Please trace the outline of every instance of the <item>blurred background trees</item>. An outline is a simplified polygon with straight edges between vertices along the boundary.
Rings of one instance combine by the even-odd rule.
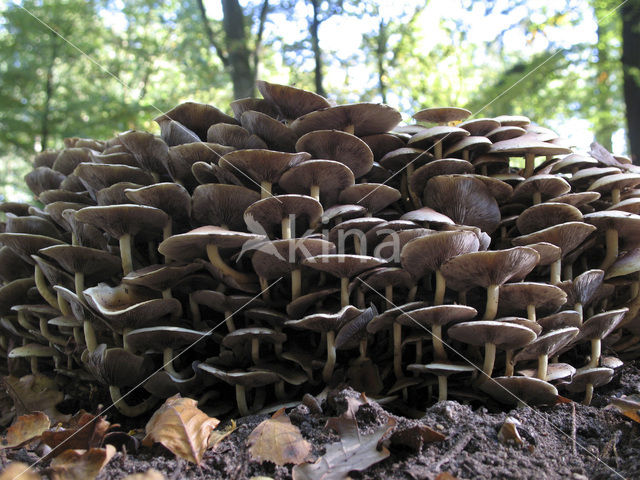
[[[255,78],[290,84],[322,93],[337,103],[359,101],[387,102],[407,115],[424,106],[463,105],[481,117],[509,113],[523,114],[558,131],[583,148],[593,139],[618,152],[640,157],[640,0],[630,0],[617,10],[619,0],[542,0],[534,3],[521,0],[393,0],[77,0],[0,0],[0,196],[19,198],[21,178],[35,151],[60,147],[67,136],[106,138],[130,128],[156,130],[151,118],[184,100],[197,100],[225,108],[232,99],[255,95]]]

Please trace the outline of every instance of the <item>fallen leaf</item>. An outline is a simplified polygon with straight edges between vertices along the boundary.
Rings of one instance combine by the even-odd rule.
[[[141,443],[139,439],[133,436],[126,432],[117,431],[113,432],[110,432],[105,435],[103,439],[103,444],[110,444],[114,446],[118,451],[125,450],[129,453],[135,453],[139,448]]]
[[[610,406],[605,407],[608,409],[612,407],[628,418],[640,424],[640,395],[630,395],[628,396],[623,396],[619,398],[612,398]]]
[[[62,392],[58,391],[55,382],[51,379],[43,375],[29,375],[19,378],[9,376],[3,378],[9,394],[14,402],[16,410],[16,415],[28,414],[33,412],[40,411],[46,414],[52,423],[63,422],[69,419],[71,415],[64,415],[56,409],[56,405],[63,400],[64,396]]]
[[[50,475],[53,480],[90,480],[95,478],[116,453],[115,449],[112,445],[108,445],[104,448],[94,448],[87,450],[67,450],[63,452],[50,462]]]
[[[146,436],[143,440],[143,445],[149,445],[154,442],[160,443],[176,455],[193,463],[200,464],[202,457],[208,446],[208,440],[211,432],[219,424],[219,420],[208,416],[197,408],[197,402],[189,398],[182,398],[178,394],[166,400],[164,404],[155,412],[145,427]]]
[[[452,473],[446,472],[440,472],[435,478],[435,480],[457,480],[459,479],[451,474]]]
[[[511,417],[507,417],[505,420],[498,433],[498,439],[501,443],[506,444],[514,444],[520,446],[522,446],[524,443],[516,427],[521,424],[519,421]]]
[[[357,410],[363,402],[361,399],[347,398],[348,407],[346,412],[340,416],[329,419],[327,426],[337,431],[341,437],[339,442],[333,443],[327,446],[325,454],[313,464],[309,463],[298,465],[293,468],[292,475],[294,480],[340,480],[348,478],[349,471],[362,471],[374,464],[387,458],[390,454],[389,450],[383,446],[379,451],[378,446],[382,439],[397,423],[393,418],[387,417],[385,424],[375,429],[371,434],[360,434],[355,417]]]
[[[262,422],[252,431],[247,440],[249,451],[255,461],[268,461],[277,465],[294,464],[299,464],[307,459],[311,450],[311,445],[303,438],[299,429],[291,423],[290,419],[285,413],[285,409],[281,408],[270,418]]]
[[[442,434],[424,425],[414,425],[416,426],[395,429],[390,438],[391,445],[401,445],[409,448],[419,453],[422,449],[424,444],[443,441],[446,437]]]
[[[129,475],[123,478],[123,480],[166,480],[166,478],[163,474],[158,471],[154,469],[150,469],[144,473],[140,473]]]
[[[572,403],[572,400],[568,398],[558,395],[556,400],[556,404],[568,404]]]
[[[0,480],[13,480],[17,478],[20,480],[41,480],[40,476],[32,470],[30,468],[27,464],[19,462],[11,462],[0,474]]]
[[[208,449],[215,449],[218,445],[221,442],[234,431],[238,428],[235,421],[231,420],[229,425],[228,425],[223,429],[219,431],[217,430],[212,431],[209,437],[208,442]]]
[[[104,437],[111,426],[110,422],[106,421],[104,417],[99,417],[82,410],[81,410],[64,425],[64,428],[57,428],[46,431],[42,434],[42,441],[53,449],[48,455],[49,458],[54,457],[66,450],[71,449],[88,449],[100,447]]]
[[[6,436],[0,445],[0,449],[17,447],[38,437],[46,430],[50,427],[50,422],[48,417],[42,412],[34,412],[36,413],[21,416],[17,418],[15,422],[7,430]]]

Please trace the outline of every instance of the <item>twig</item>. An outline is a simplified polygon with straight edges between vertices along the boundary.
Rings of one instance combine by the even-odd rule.
[[[572,409],[572,429],[571,434],[572,442],[572,446],[573,456],[577,455],[576,438],[577,429],[576,422],[576,410],[575,403],[573,402],[571,403]]]
[[[433,470],[438,470],[440,467],[448,462],[457,455],[464,449],[471,439],[472,435],[471,433],[467,433],[456,443],[457,444],[433,466]]]

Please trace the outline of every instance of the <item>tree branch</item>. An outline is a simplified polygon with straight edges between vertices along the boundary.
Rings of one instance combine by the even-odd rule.
[[[201,15],[203,26],[208,39],[211,46],[215,49],[217,54],[224,66],[229,66],[229,58],[225,55],[224,50],[220,44],[216,41],[215,36],[212,30],[207,17],[206,10],[204,5],[203,0],[197,0],[198,5]]]

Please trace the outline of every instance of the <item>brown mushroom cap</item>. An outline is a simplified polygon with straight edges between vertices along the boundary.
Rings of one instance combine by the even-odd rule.
[[[150,172],[162,173],[166,172],[166,166],[169,154],[169,147],[162,139],[146,132],[131,131],[117,136],[122,143],[134,156],[139,166],[143,169]]]
[[[534,249],[539,253],[540,257],[540,261],[538,262],[538,266],[543,266],[548,265],[556,261],[561,258],[562,251],[559,247],[550,243],[546,242],[537,242],[539,243],[528,244],[527,246]]]
[[[258,111],[266,114],[274,118],[278,117],[279,113],[276,105],[265,99],[253,98],[243,98],[230,102],[230,106],[233,112],[233,114],[236,120],[240,121],[242,113],[248,110]]]
[[[328,273],[336,277],[343,278],[351,278],[367,270],[384,265],[386,262],[378,258],[364,255],[327,254],[329,255],[320,255],[306,258],[302,260],[302,264],[314,269]]]
[[[287,193],[303,194],[307,194],[312,191],[312,187],[316,187],[323,205],[329,206],[336,203],[340,192],[355,182],[353,173],[346,165],[338,161],[326,160],[308,160],[291,168],[282,175],[278,183]]]
[[[338,223],[329,232],[327,238],[330,241],[337,244],[342,243],[352,235],[356,234],[361,241],[362,239],[362,235],[365,233],[378,226],[389,223],[382,219],[374,217],[362,217],[360,218],[355,218]]]
[[[200,270],[203,265],[195,263],[170,263],[172,264],[152,265],[131,272],[122,278],[122,283],[134,285],[151,289],[155,291],[163,291],[174,286],[181,281],[185,277]]]
[[[586,223],[580,222],[566,222],[526,235],[514,238],[511,243],[519,246],[542,242],[547,242],[558,246],[562,251],[563,257],[579,246],[589,235],[595,231],[595,227]]]
[[[280,152],[271,150],[238,150],[225,155],[218,161],[218,165],[236,174],[242,172],[258,183],[262,182],[277,183],[284,172],[290,168],[311,157],[307,152],[295,153]]]
[[[601,198],[599,192],[574,192],[572,193],[568,193],[549,199],[548,202],[565,203],[573,206],[579,208]]]
[[[9,248],[24,261],[32,265],[35,263],[31,256],[37,254],[40,249],[55,245],[61,245],[65,242],[46,236],[18,233],[0,233],[0,244]]]
[[[0,279],[4,284],[20,278],[30,277],[33,272],[33,266],[25,261],[8,247],[0,247]]]
[[[131,189],[136,189],[142,186],[139,184],[128,182],[119,182],[97,191],[95,194],[96,201],[98,206],[105,206],[123,204],[128,204],[132,203],[126,196],[125,191]]]
[[[442,265],[441,271],[447,281],[447,285],[457,291],[465,291],[474,285],[486,288],[492,285],[501,285],[512,279],[522,279],[536,266],[539,260],[539,254],[533,249],[526,247],[516,247],[511,249],[494,251],[472,252],[462,254],[450,259]]]
[[[148,350],[161,351],[166,348],[176,349],[192,345],[199,342],[203,339],[211,336],[211,332],[192,330],[180,327],[164,326],[156,326],[152,327],[139,328],[128,332],[125,336],[126,343],[133,351],[144,352]]]
[[[422,207],[422,208],[404,213],[400,218],[403,220],[409,220],[415,222],[425,222],[430,224],[443,225],[454,225],[454,222],[448,217],[428,207]]]
[[[242,328],[226,334],[222,342],[222,345],[232,349],[238,346],[245,344],[253,339],[257,339],[260,341],[271,343],[282,343],[286,341],[287,335],[269,328],[259,327],[250,327],[248,328]]]
[[[191,211],[191,197],[186,189],[180,184],[168,183],[159,183],[136,189],[130,189],[125,191],[126,197],[131,201],[137,204],[149,206],[157,208],[161,210],[178,222],[188,222]]]
[[[469,135],[468,131],[457,127],[449,126],[436,126],[421,131],[410,138],[407,144],[407,147],[427,149],[437,144],[445,141],[450,144],[456,142]]]
[[[401,198],[400,192],[394,188],[383,184],[369,183],[350,185],[342,191],[339,196],[339,202],[346,204],[355,204],[365,206],[370,214],[374,214],[395,202]]]
[[[566,389],[571,392],[582,392],[586,390],[588,385],[592,385],[594,387],[598,387],[606,384],[610,382],[614,374],[614,370],[606,367],[598,367],[596,368],[584,368],[578,369],[572,379],[571,383],[565,385]]]
[[[558,224],[575,221],[583,221],[583,214],[575,207],[568,204],[562,203],[545,202],[528,208],[521,213],[516,222],[516,225],[521,234],[525,235]]]
[[[230,150],[237,149],[267,149],[267,144],[261,139],[244,128],[238,125],[234,125],[223,123],[211,125],[207,132],[207,142],[213,143],[230,147]]]
[[[474,154],[481,153],[488,151],[491,145],[491,141],[483,136],[468,136],[460,139],[450,145],[445,149],[444,154],[446,156],[452,156],[458,154],[458,155],[465,151],[470,152],[474,152]]]
[[[127,181],[141,185],[149,185],[155,182],[153,177],[147,172],[140,168],[123,165],[115,165],[88,163],[81,163],[76,168],[74,173],[91,193],[111,186],[117,183]]]
[[[413,327],[422,326],[446,325],[452,322],[463,322],[473,319],[477,314],[477,310],[471,307],[462,305],[440,305],[415,309],[402,314],[396,318],[396,321],[405,326]]]
[[[119,238],[126,234],[134,235],[141,232],[153,231],[157,231],[161,232],[163,227],[167,222],[168,218],[167,214],[161,210],[153,207],[138,205],[125,205],[118,205],[87,207],[80,210],[75,213],[75,217],[78,221],[92,225],[106,232],[114,238]]]
[[[567,293],[567,304],[572,305],[579,303],[586,307],[591,303],[602,284],[604,276],[604,271],[597,269],[591,269],[580,274],[571,281],[565,281],[557,285]]]
[[[446,158],[432,161],[418,168],[410,175],[409,182],[410,189],[421,197],[423,196],[424,190],[429,179],[438,175],[465,174],[472,173],[474,169],[473,165],[469,162],[465,160]]]
[[[286,152],[293,152],[298,136],[292,129],[266,114],[259,112],[248,110],[243,113],[241,117],[241,122],[242,126],[251,133],[256,135],[263,140],[271,150]]]
[[[517,186],[513,191],[512,200],[517,201],[530,199],[536,193],[540,193],[543,200],[561,195],[569,192],[571,188],[567,181],[560,177],[555,175],[544,175],[538,174],[528,178]]]
[[[279,381],[280,377],[276,372],[268,370],[235,371],[225,371],[208,364],[200,363],[197,367],[204,372],[214,376],[226,383],[232,385],[240,385],[246,388],[256,388],[272,384]]]
[[[383,133],[371,135],[363,136],[362,139],[372,151],[374,158],[374,160],[379,162],[386,154],[394,150],[404,147],[405,143],[404,139],[397,135],[392,133]]]
[[[478,135],[484,136],[486,135],[500,126],[500,122],[494,119],[488,118],[478,118],[474,119],[468,120],[457,125],[460,128],[462,128],[470,132],[470,134],[475,136]]]
[[[56,245],[39,250],[40,254],[45,256],[54,260],[69,273],[82,273],[86,275],[92,275],[100,273],[103,278],[108,278],[116,275],[121,272],[121,262],[120,258],[102,250],[80,246],[62,245]]]
[[[288,194],[290,195],[280,195],[265,198],[254,203],[247,208],[244,213],[244,219],[249,231],[253,231],[257,233],[269,233],[275,230],[279,230],[283,220],[293,215],[298,225],[302,219],[306,219],[310,225],[319,221],[323,212],[322,205],[318,201],[311,197],[304,195]]]
[[[631,274],[640,271],[640,248],[635,248],[630,250],[619,256],[615,263],[608,268],[604,280],[614,278]]]
[[[640,174],[628,173],[620,173],[618,174],[606,175],[595,180],[589,187],[588,191],[595,191],[601,193],[608,193],[615,189],[622,190],[635,187],[636,185],[640,184]]]
[[[566,293],[560,288],[556,286],[543,283],[527,282],[514,283],[501,285],[499,295],[499,311],[505,313],[514,313],[526,311],[528,305],[533,305],[538,313],[546,314],[555,312],[566,303],[567,297]]]
[[[574,169],[587,167],[592,166],[596,166],[598,162],[591,156],[573,153],[566,156],[561,160],[552,165],[551,172],[556,173],[564,171],[569,171]]]
[[[604,338],[619,326],[622,321],[629,310],[628,308],[623,308],[621,309],[613,310],[594,315],[584,322],[580,329],[580,333],[577,339],[578,341],[585,340],[600,339]]]
[[[493,344],[502,349],[514,349],[523,347],[533,341],[536,337],[535,332],[528,328],[518,324],[496,321],[479,320],[459,323],[450,327],[447,332],[452,339],[468,344],[480,346],[489,343]]]
[[[261,277],[267,279],[273,279],[284,275],[288,275],[293,269],[298,268],[302,263],[304,259],[319,255],[332,254],[336,251],[335,245],[331,242],[316,238],[303,238],[297,239],[277,240],[263,243],[257,248],[252,257],[252,264],[255,272]]]
[[[179,123],[196,134],[202,140],[206,139],[207,130],[210,126],[216,123],[228,123],[233,124],[237,123],[234,118],[225,114],[218,109],[210,105],[193,102],[184,102],[159,116],[154,119],[160,126],[169,121],[174,121]]]
[[[412,117],[416,120],[422,122],[445,124],[452,122],[459,122],[464,120],[470,116],[471,112],[467,109],[456,107],[430,107],[416,112]]]
[[[616,229],[620,238],[627,238],[633,243],[637,243],[636,239],[640,234],[640,215],[636,215],[631,213],[612,210],[608,210],[591,213],[584,216],[585,222],[594,225],[600,231],[605,231],[609,229]]]
[[[485,136],[495,143],[511,139],[525,135],[526,131],[522,128],[517,126],[501,126],[485,134]]]
[[[38,167],[25,175],[24,180],[28,187],[36,196],[40,195],[43,191],[60,188],[62,183],[66,176],[59,172],[57,172],[48,167],[42,167]]]
[[[385,133],[393,129],[401,120],[401,115],[394,109],[386,105],[369,103],[358,103],[347,105],[340,105],[309,113],[298,118],[291,124],[291,128],[300,136],[315,130],[328,129],[344,130],[359,137],[381,133]]]
[[[211,225],[224,226],[235,231],[245,230],[246,225],[242,216],[247,208],[252,204],[260,200],[260,193],[242,186],[219,184],[206,184],[198,186],[194,191],[192,198],[192,216],[194,221],[201,225]]]
[[[169,258],[182,261],[189,261],[197,258],[206,256],[206,246],[212,244],[222,248],[240,248],[248,242],[255,242],[261,240],[265,240],[263,236],[243,232],[231,231],[221,227],[213,226],[202,226],[184,234],[174,235],[160,243],[158,247],[159,253]]]
[[[299,320],[290,320],[286,322],[287,326],[298,329],[304,329],[319,332],[338,331],[350,321],[363,313],[363,311],[353,306],[349,305],[344,307],[338,313],[318,313],[307,316]]]
[[[432,154],[422,149],[407,147],[401,147],[386,154],[380,159],[379,164],[384,168],[388,170],[398,172],[411,165],[415,168],[421,167],[422,166],[433,158]]]
[[[466,373],[475,371],[475,367],[468,364],[460,364],[448,362],[435,362],[428,364],[411,364],[407,366],[407,370],[422,373],[430,373],[437,376],[447,376],[459,373]]]
[[[576,311],[572,310],[565,310],[536,320],[542,327],[545,332],[567,327],[580,327],[582,324],[582,315]]]
[[[548,382],[535,378],[520,376],[514,376],[512,377],[498,377],[489,379],[480,386],[482,390],[501,403],[514,405],[520,402],[530,405],[556,404],[558,393],[556,388]]]
[[[514,361],[537,359],[541,355],[553,356],[572,341],[578,335],[579,329],[575,327],[566,327],[551,331],[540,336],[530,343],[522,348],[514,358]]]
[[[260,80],[257,80],[256,86],[265,99],[275,105],[284,119],[292,120],[311,112],[330,107],[329,102],[323,97],[315,93],[289,86],[281,85]]]

